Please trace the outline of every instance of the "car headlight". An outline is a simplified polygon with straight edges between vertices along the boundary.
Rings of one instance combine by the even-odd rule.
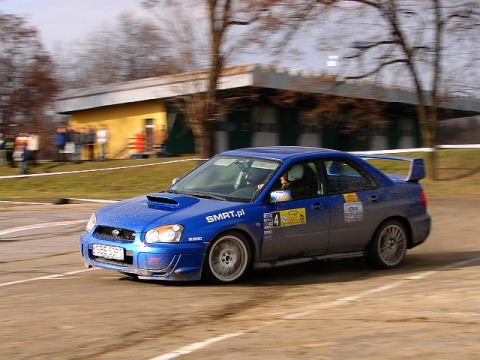
[[[96,224],[96,213],[93,213],[90,218],[88,222],[87,221],[86,230],[89,234],[90,233]]]
[[[184,228],[182,225],[177,224],[173,225],[168,225],[154,228],[146,232],[145,239],[146,243],[153,243],[157,242],[166,243],[170,243],[179,242]]]

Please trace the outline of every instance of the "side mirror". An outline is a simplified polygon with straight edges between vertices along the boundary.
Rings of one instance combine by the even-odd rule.
[[[181,178],[174,178],[172,181],[172,185],[174,185],[179,182]]]
[[[290,190],[278,190],[270,193],[270,202],[273,203],[277,203],[291,201],[292,199],[292,195]]]

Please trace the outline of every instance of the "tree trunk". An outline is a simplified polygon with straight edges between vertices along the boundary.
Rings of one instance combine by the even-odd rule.
[[[195,146],[196,144],[196,151],[201,158],[207,159],[211,157],[216,154],[214,136],[215,138],[215,122],[211,121],[205,121],[200,124],[202,129],[200,134],[196,135]]]

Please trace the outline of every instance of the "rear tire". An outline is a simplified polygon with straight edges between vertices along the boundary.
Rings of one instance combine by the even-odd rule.
[[[252,258],[250,245],[246,239],[242,234],[235,232],[227,232],[212,241],[207,251],[204,262],[203,275],[205,280],[213,284],[228,284],[237,282],[244,278],[251,268]]]
[[[405,258],[408,241],[408,237],[404,227],[398,220],[388,220],[380,225],[376,231],[370,244],[368,254],[366,259],[369,264],[375,268],[384,269],[394,268],[400,265]]]

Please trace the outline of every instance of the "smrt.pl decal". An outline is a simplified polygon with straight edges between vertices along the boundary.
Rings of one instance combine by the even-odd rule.
[[[233,210],[224,212],[217,214],[206,216],[206,219],[208,223],[216,222],[216,221],[229,219],[241,217],[245,215],[245,211],[242,209],[238,210]]]

